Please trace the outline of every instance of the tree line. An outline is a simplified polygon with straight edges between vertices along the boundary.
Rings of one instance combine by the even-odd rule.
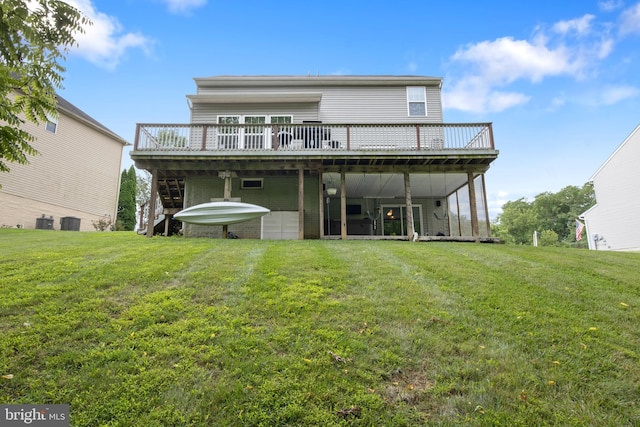
[[[592,183],[586,183],[582,187],[572,186],[565,187],[556,193],[546,192],[539,194],[531,202],[523,198],[505,203],[502,208],[502,212],[491,225],[493,236],[508,244],[532,244],[534,231],[538,233],[538,244],[544,246],[587,247],[587,238],[577,241],[575,236],[576,220],[583,213],[595,204],[595,195]]]

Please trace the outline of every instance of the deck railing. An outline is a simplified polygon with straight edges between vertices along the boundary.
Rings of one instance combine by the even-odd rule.
[[[138,124],[135,139],[134,151],[234,151],[306,151],[329,150],[343,151],[430,150],[494,150],[494,143],[491,123],[448,124],[315,124]]]

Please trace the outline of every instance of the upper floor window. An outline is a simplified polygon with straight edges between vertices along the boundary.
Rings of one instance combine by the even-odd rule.
[[[276,116],[272,115],[271,117],[270,115],[270,123],[273,124],[281,124],[292,123],[292,116]]]
[[[58,118],[49,114],[47,114],[47,121],[45,125],[46,130],[55,134],[57,129],[58,123]]]
[[[421,116],[423,117],[427,115],[426,102],[426,92],[425,87],[407,87],[408,116]]]

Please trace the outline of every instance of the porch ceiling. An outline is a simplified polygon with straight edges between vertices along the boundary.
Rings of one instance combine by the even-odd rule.
[[[374,174],[348,173],[345,176],[346,194],[348,198],[404,198],[404,174],[394,174],[378,173]],[[430,197],[443,198],[467,183],[467,173],[416,173],[410,174],[411,182],[411,193],[413,198],[425,198]],[[326,188],[337,188],[336,198],[340,196],[340,174],[336,173],[323,174],[323,182]]]

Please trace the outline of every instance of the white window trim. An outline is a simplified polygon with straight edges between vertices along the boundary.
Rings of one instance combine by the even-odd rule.
[[[407,112],[408,117],[428,117],[427,100],[426,87],[422,86],[406,86]],[[411,115],[410,103],[424,103],[424,111],[425,111],[424,115]],[[410,93],[411,89],[422,89],[423,93],[423,99],[420,101],[410,100]]]
[[[49,132],[55,134],[57,133],[58,123],[58,117],[48,114],[47,113],[46,118],[45,129]],[[50,128],[50,124],[53,125],[53,130],[51,129]]]

